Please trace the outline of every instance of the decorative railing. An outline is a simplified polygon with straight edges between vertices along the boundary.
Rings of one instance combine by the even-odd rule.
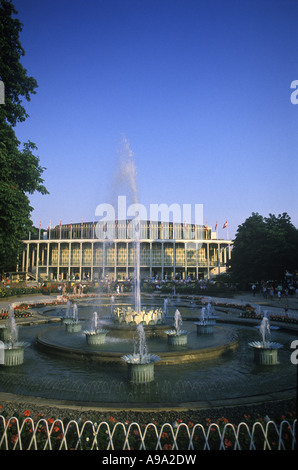
[[[23,418],[12,417],[6,418],[0,415],[0,450],[104,450],[108,451],[117,450],[135,450],[160,451],[171,450],[175,451],[184,450],[192,451],[203,450],[296,450],[296,432],[297,420],[292,421],[284,420],[278,424],[268,419],[253,422],[243,421],[235,425],[222,418],[215,422],[206,419],[206,425],[180,422],[159,424],[152,422],[145,425],[134,422],[116,422],[112,416],[109,420],[97,423],[89,420],[78,420],[46,419],[40,415],[39,419],[33,419],[25,413]]]

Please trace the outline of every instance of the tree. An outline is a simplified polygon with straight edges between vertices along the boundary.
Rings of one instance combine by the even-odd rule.
[[[244,223],[238,227],[232,250],[230,269],[233,280],[240,282],[255,282],[265,280],[282,280],[287,271],[292,272],[298,270],[298,231],[291,222],[290,217],[285,213],[277,216],[270,214],[267,219],[257,213],[252,213],[252,216],[246,219]]]
[[[42,174],[45,168],[40,166],[38,157],[32,153],[37,149],[35,144],[29,141],[23,145],[22,149],[13,129],[17,123],[25,120],[28,116],[22,102],[22,97],[29,102],[31,95],[36,93],[37,83],[35,79],[27,75],[27,71],[22,65],[20,61],[25,52],[20,43],[19,36],[23,26],[19,20],[12,16],[18,14],[10,0],[0,0],[0,79],[5,85],[5,104],[0,105],[0,268],[4,270],[14,270],[22,240],[33,225],[30,219],[32,209],[28,195],[38,192],[44,194],[48,193],[43,183]]]

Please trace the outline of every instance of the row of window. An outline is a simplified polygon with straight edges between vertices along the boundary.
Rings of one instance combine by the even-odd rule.
[[[114,222],[103,222],[79,224],[57,227],[47,230],[37,236],[40,238],[55,240],[64,239],[120,239],[135,239],[136,229],[140,239],[163,240],[194,240],[192,239],[202,240],[211,239],[211,229],[201,225],[161,222],[140,222],[140,226],[128,221],[119,221]]]
[[[175,260],[175,265],[185,265],[185,261],[188,266],[204,265],[207,264],[207,253],[206,246],[198,249],[187,249],[183,246],[176,246],[175,255],[173,247],[165,247],[163,252],[160,244],[151,248],[145,246],[141,247],[140,254],[140,264],[145,266],[156,265],[173,265]],[[102,247],[94,247],[93,254],[93,261],[94,265],[115,265],[115,263],[120,266],[133,265],[135,260],[135,254],[133,246],[129,246],[128,250],[123,246],[119,246],[117,252],[114,246],[108,246],[104,253]],[[81,254],[80,247],[72,247],[71,254],[69,258],[69,248],[62,246],[60,250],[60,266],[79,265],[87,266],[92,264],[92,251],[91,247],[84,247]],[[53,245],[50,249],[49,265],[58,265],[58,247]],[[217,250],[214,246],[209,248],[209,259],[210,263],[217,262]],[[47,261],[47,252],[40,250],[39,257],[39,265],[46,265]]]

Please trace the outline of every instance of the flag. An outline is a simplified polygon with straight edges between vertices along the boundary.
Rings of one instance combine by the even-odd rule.
[[[71,230],[72,228],[72,221],[71,219],[70,228]]]
[[[217,230],[218,222],[217,224],[217,220],[215,226],[215,232]]]
[[[227,228],[228,224],[228,222],[226,221],[223,226],[223,230],[225,228]]]
[[[49,221],[48,230],[52,229],[51,228],[51,221]]]
[[[61,221],[60,219],[59,229],[61,230]]]

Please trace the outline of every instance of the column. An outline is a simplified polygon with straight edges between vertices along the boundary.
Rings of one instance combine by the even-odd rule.
[[[150,240],[149,245],[149,250],[150,250],[149,255],[149,259],[150,267],[149,265],[150,278],[152,278],[152,273],[153,275],[152,270],[152,243]]]
[[[41,243],[37,242],[36,251],[37,249],[36,258],[36,280],[38,283],[39,271],[39,258],[40,244]]]
[[[82,278],[82,265],[83,249],[83,244],[84,243],[80,242],[80,258],[79,273],[79,279],[81,282]]]
[[[47,274],[47,280],[49,280],[49,270],[50,254],[50,242],[51,241],[47,240],[47,269],[46,267],[47,271],[46,270]]]
[[[164,242],[161,242],[161,279],[164,280]]]
[[[91,245],[91,265],[90,280],[93,282],[94,263],[94,240],[92,240]]]
[[[28,273],[29,265],[29,241],[27,244],[27,249],[26,264],[26,273]]]
[[[210,277],[210,261],[209,248],[209,244],[207,241],[207,277],[208,281]]]
[[[26,271],[25,270],[25,263],[26,257],[25,259],[26,254],[25,247],[23,246],[22,261],[22,272]]]
[[[173,275],[175,281],[176,275],[176,243],[173,239]],[[173,229],[174,231],[174,228]]]
[[[185,256],[185,273],[184,278],[186,281],[187,277],[187,243],[185,240],[184,244]]]
[[[130,243],[126,242],[126,278],[128,278],[129,268],[129,244]]]
[[[58,255],[57,262],[57,280],[59,283],[60,279],[60,253],[61,249],[60,242],[59,240],[57,243],[57,250],[58,254],[57,257]]]
[[[196,247],[196,279],[200,278],[199,277],[199,270],[198,263],[199,265],[198,249],[199,249],[198,247],[198,243],[197,241],[195,245]]]
[[[71,263],[72,247],[72,242],[69,242],[69,252],[68,269],[68,279],[70,282],[71,278]]]
[[[118,249],[118,245],[116,241],[114,239],[114,278],[116,282],[117,280],[117,261]]]

